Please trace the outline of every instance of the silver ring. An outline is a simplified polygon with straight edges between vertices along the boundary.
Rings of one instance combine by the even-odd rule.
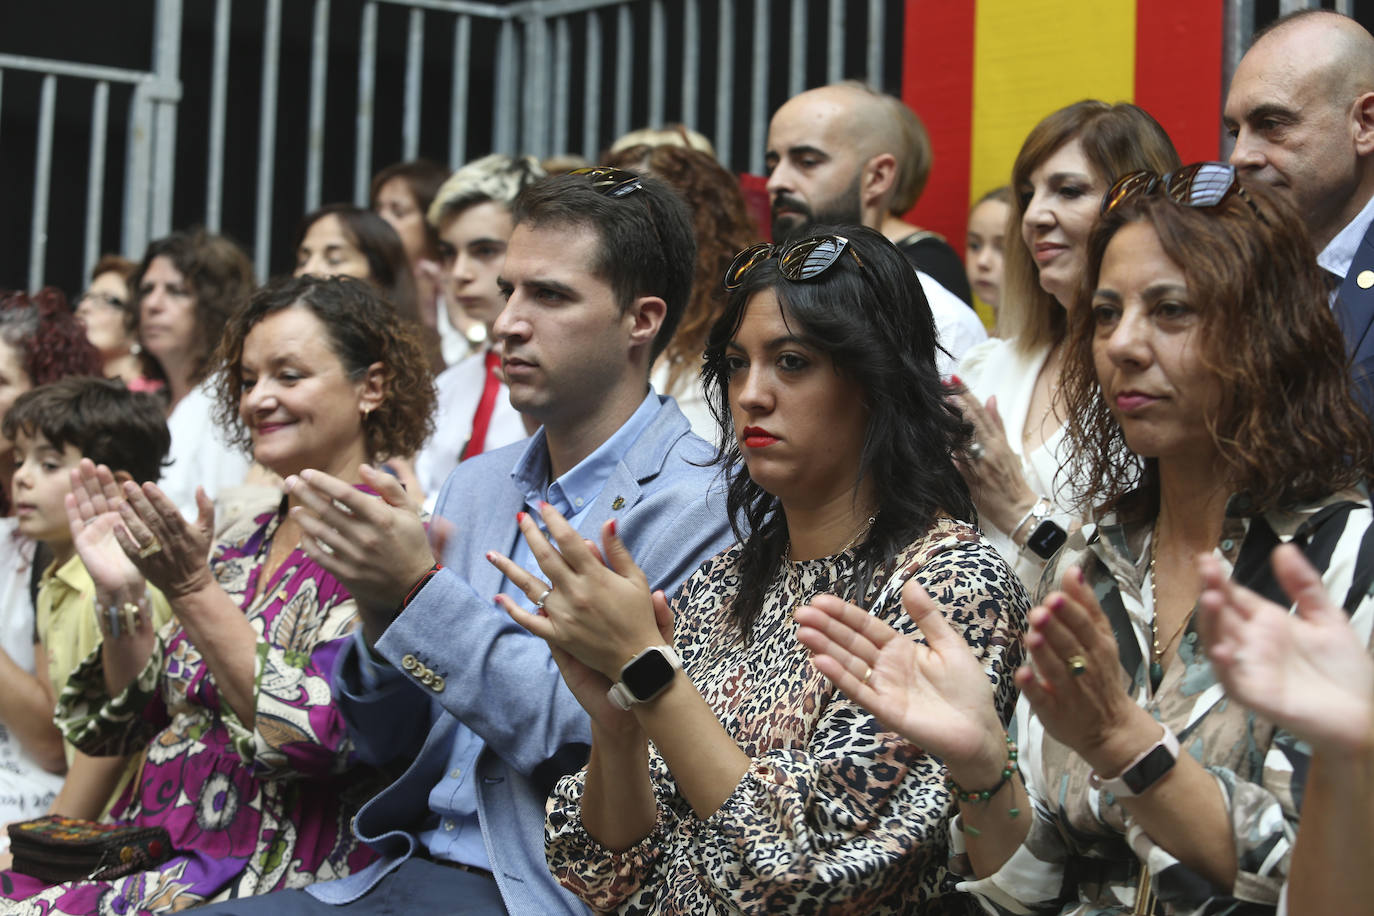
[[[981,460],[984,456],[985,452],[985,447],[982,443],[975,440],[969,446],[967,450],[969,456],[972,460],[977,461]]]
[[[535,600],[535,607],[541,609],[543,608],[548,597],[552,594],[553,590],[552,585],[544,590],[542,594]]]

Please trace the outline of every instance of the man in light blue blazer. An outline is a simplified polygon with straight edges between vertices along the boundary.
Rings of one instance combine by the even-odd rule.
[[[361,624],[334,677],[334,689],[362,759],[405,771],[354,818],[355,832],[380,858],[360,873],[290,891],[210,907],[206,913],[356,913],[409,912],[541,914],[586,913],[582,904],[556,884],[544,861],[544,801],[557,779],[585,764],[591,737],[587,717],[566,686],[544,642],[518,627],[492,600],[501,591],[535,610],[485,557],[487,551],[503,552],[537,575],[539,568],[517,529],[517,512],[534,514],[544,500],[557,506],[586,537],[599,541],[600,526],[611,518],[653,586],[674,595],[687,577],[731,540],[712,447],[695,436],[672,398],[658,396],[646,382],[650,365],[672,334],[690,293],[695,247],[686,206],[661,183],[620,173],[560,175],[531,185],[518,198],[501,284],[509,299],[494,326],[513,405],[543,424],[530,440],[466,460],[450,475],[439,497],[433,530],[440,533],[442,568],[404,491],[384,474],[364,473],[380,500],[314,470],[286,482],[299,504],[303,548],[350,588],[358,602]]]

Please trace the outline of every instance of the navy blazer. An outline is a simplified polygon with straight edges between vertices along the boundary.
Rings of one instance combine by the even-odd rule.
[[[1344,280],[1339,290],[1334,310],[1338,323],[1345,338],[1347,355],[1350,359],[1354,395],[1368,417],[1374,417],[1374,334],[1370,334],[1374,321],[1374,224],[1371,224],[1360,243]]]
[[[586,914],[585,905],[555,882],[546,865],[543,836],[546,798],[559,777],[584,766],[590,744],[589,719],[565,685],[545,643],[519,627],[492,601],[504,577],[484,556],[487,550],[509,551],[516,535],[515,514],[524,508],[524,496],[509,473],[530,443],[523,442],[466,460],[449,476],[435,510],[458,528],[445,550],[444,569],[432,578],[378,640],[376,650],[406,676],[371,694],[362,686],[354,644],[349,642],[335,676],[335,693],[361,757],[376,765],[394,764],[414,758],[402,776],[363,807],[353,822],[357,835],[381,854],[381,860],[352,876],[309,886],[313,896],[333,904],[354,901],[409,856],[423,851],[417,836],[429,815],[428,796],[447,766],[458,719],[486,742],[476,764],[478,811],[487,855],[510,913]],[[579,528],[592,538],[610,517],[652,585],[673,596],[698,566],[731,543],[722,478],[712,461],[714,449],[695,435],[673,399],[664,397],[656,415],[612,474]]]

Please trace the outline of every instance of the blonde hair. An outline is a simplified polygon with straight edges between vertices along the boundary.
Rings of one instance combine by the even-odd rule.
[[[438,189],[426,215],[427,221],[437,229],[446,218],[476,203],[497,202],[508,207],[523,188],[546,175],[545,170],[533,156],[512,157],[504,154],[492,154],[466,164],[453,173]]]
[[[1180,160],[1166,132],[1152,116],[1132,103],[1111,104],[1097,100],[1083,100],[1049,114],[1030,131],[1015,161],[1011,178],[1012,197],[1007,228],[1007,239],[1021,239],[1021,225],[1029,200],[1027,193],[1031,173],[1064,145],[1077,139],[1085,157],[1106,185],[1130,171],[1146,169],[1162,174],[1177,168]],[[1038,270],[1025,244],[1006,244],[1004,255],[1004,283],[997,328],[998,336],[1010,340],[1023,354],[1059,342],[1066,334],[1066,311],[1073,303],[1059,303],[1040,286]]]
[[[611,145],[606,154],[614,154],[635,146],[676,146],[697,150],[716,158],[716,152],[712,143],[705,135],[682,124],[678,123],[666,125],[662,128],[641,128],[633,130],[616,139]]]

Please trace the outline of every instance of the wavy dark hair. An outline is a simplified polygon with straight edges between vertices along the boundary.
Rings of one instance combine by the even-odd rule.
[[[101,376],[103,369],[103,359],[97,349],[89,343],[84,325],[73,315],[62,292],[54,287],[45,287],[31,296],[22,291],[0,291],[0,340],[15,350],[22,368],[34,388],[68,376],[79,375]]]
[[[1264,216],[1261,220],[1243,196],[1235,194],[1219,206],[1205,209],[1180,206],[1159,195],[1127,200],[1102,219],[1091,234],[1084,280],[1070,324],[1063,388],[1070,416],[1078,418],[1068,426],[1074,458],[1064,470],[1070,481],[1080,481],[1075,495],[1082,506],[1122,507],[1123,512],[1151,517],[1157,511],[1159,487],[1157,460],[1146,459],[1142,467],[1130,452],[1121,429],[1101,394],[1093,359],[1094,327],[1091,302],[1107,247],[1122,226],[1141,221],[1152,226],[1166,255],[1182,269],[1200,323],[1195,335],[1202,363],[1218,380],[1222,400],[1215,414],[1207,419],[1208,432],[1225,466],[1233,492],[1246,494],[1257,512],[1314,500],[1374,476],[1374,434],[1354,398],[1343,336],[1327,304],[1327,288],[1302,220],[1286,200],[1257,183],[1241,181],[1248,197]]]
[[[727,346],[737,333],[754,295],[771,289],[790,329],[809,345],[829,356],[837,372],[853,380],[863,392],[868,421],[854,486],[869,479],[882,504],[866,540],[856,548],[856,573],[845,597],[860,600],[880,568],[932,525],[940,513],[976,523],[976,508],[952,457],[971,441],[973,428],[947,400],[935,360],[939,347],[935,322],[917,277],[900,251],[876,230],[857,227],[812,227],[807,237],[837,234],[849,239],[850,250],[818,278],[793,282],[779,275],[775,258],[760,263],[746,274],[740,287],[730,293],[725,311],[709,333],[703,377],[708,400],[721,429],[718,459],[728,480],[727,504],[735,536],[741,543],[739,592],[730,613],[746,640],[779,569],[790,537],[779,500],[752,480],[742,459],[731,416]]]
[[[392,226],[376,213],[345,203],[333,203],[308,213],[301,221],[292,245],[293,256],[299,249],[311,227],[323,218],[330,216],[337,218],[344,233],[368,262],[369,280],[395,308],[402,318],[414,322],[420,321],[418,298],[413,274],[401,240]]]
[[[251,262],[241,248],[228,237],[207,233],[202,227],[179,232],[151,242],[129,282],[135,302],[135,331],[140,320],[143,278],[155,258],[165,257],[172,263],[194,295],[196,323],[194,344],[195,358],[191,381],[194,385],[204,379],[209,372],[210,356],[230,315],[250,296],[256,286]],[[161,365],[145,350],[140,357],[145,377],[165,379]]]
[[[414,324],[402,320],[371,284],[349,277],[324,278],[308,276],[277,280],[260,290],[230,321],[215,357],[220,370],[217,387],[216,421],[234,443],[248,452],[252,440],[239,415],[242,386],[242,351],[247,334],[266,317],[297,305],[310,311],[327,330],[331,347],[350,379],[358,381],[372,364],[380,361],[386,369],[382,403],[362,421],[369,461],[414,454],[432,432],[436,393],[433,378]]]

